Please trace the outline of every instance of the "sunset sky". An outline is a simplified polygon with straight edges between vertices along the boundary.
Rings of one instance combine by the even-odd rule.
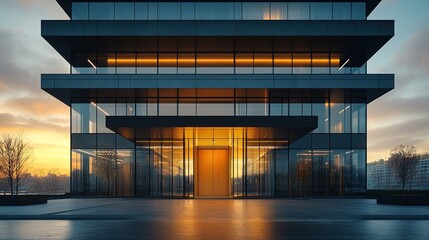
[[[68,73],[68,64],[40,35],[40,19],[67,19],[66,15],[54,0],[0,0],[0,134],[11,133],[22,130],[34,148],[34,169],[58,169],[64,173],[69,173],[69,111],[68,107],[40,89],[40,73]],[[396,89],[369,105],[368,114],[368,162],[388,157],[390,148],[401,143],[415,143],[419,150],[429,148],[429,0],[384,0],[371,15],[369,19],[396,19],[395,37],[369,61],[368,73],[396,73]]]

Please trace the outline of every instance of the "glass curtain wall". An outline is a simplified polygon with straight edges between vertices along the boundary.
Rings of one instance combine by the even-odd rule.
[[[228,97],[224,98],[219,97],[203,98],[193,98],[157,97],[155,96],[150,98],[131,99],[111,99],[109,103],[73,103],[71,109],[71,129],[72,133],[88,134],[93,133],[98,133],[113,134],[111,130],[105,127],[105,117],[110,116],[225,116],[318,116],[318,126],[312,133],[336,133],[340,134],[349,133],[366,133],[366,103],[337,103],[333,102],[329,103],[329,98],[311,99],[294,97],[290,98],[232,98]]]
[[[75,100],[71,107],[72,152],[72,191],[74,195],[113,196],[195,197],[195,162],[198,157],[198,149],[202,147],[223,147],[228,149],[230,172],[230,194],[234,197],[259,196],[345,195],[350,194],[360,194],[365,191],[366,177],[365,159],[366,160],[365,144],[356,145],[357,139],[365,139],[366,129],[366,103],[355,103],[346,97],[340,99],[297,97],[272,98],[268,97],[232,97],[186,98],[182,92],[173,90],[169,94],[161,92],[147,93],[148,98],[131,98],[95,99],[89,102]],[[205,115],[240,116],[318,116],[318,128],[295,143],[285,143],[285,139],[270,139],[254,130],[241,128],[227,129],[153,129],[147,136],[133,143],[105,128],[105,117],[110,116],[181,116],[181,114],[195,116]],[[324,147],[312,145],[312,140],[324,143]],[[236,92],[233,96],[243,95]]]
[[[366,19],[366,4],[363,2],[319,2],[268,2],[133,2],[72,2],[72,20],[362,20]]]
[[[275,140],[259,142],[239,137],[230,139],[214,139],[231,145],[220,145],[229,149],[229,191],[231,197],[290,196],[333,195],[340,195],[361,194],[365,192],[366,179],[365,158],[366,151],[362,149],[299,149],[289,148]],[[197,197],[194,190],[195,174],[194,165],[198,158],[198,148],[208,148],[203,142],[210,143],[213,139],[195,138],[185,138],[180,139],[156,141],[143,141],[139,143],[135,150],[116,150],[72,149],[72,194],[77,195],[108,196],[135,196],[172,197]],[[243,135],[245,129],[233,129],[235,133],[239,132]],[[211,143],[210,147],[219,146]]]

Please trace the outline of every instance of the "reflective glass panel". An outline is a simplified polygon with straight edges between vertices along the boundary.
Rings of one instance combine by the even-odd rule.
[[[114,3],[91,3],[93,2],[89,3],[89,19],[94,20],[113,20],[114,18]]]
[[[344,133],[345,129],[344,123],[345,115],[345,111],[344,104],[342,103],[332,103],[330,104],[331,110],[330,116],[331,115],[330,121],[331,125],[331,133]]]
[[[158,19],[161,20],[176,20],[180,19],[181,12],[181,8],[180,3],[177,3],[170,2],[166,3],[158,3]]]
[[[332,3],[311,3],[311,7],[310,11],[311,15],[310,19],[313,20],[328,20],[332,19]]]
[[[148,4],[145,2],[136,2],[135,5],[135,19],[138,20],[147,20],[148,18]]]
[[[291,2],[287,5],[289,5],[288,14],[289,19],[292,20],[308,20],[309,18],[309,3],[299,3]]]
[[[351,161],[351,185],[349,189],[348,188],[348,192],[355,193],[361,193],[365,192],[366,188],[366,151],[362,149],[355,149],[351,151],[352,158]]]
[[[196,2],[195,5],[195,19],[198,20],[233,20],[234,18],[234,4],[232,3],[222,3],[216,2],[218,3],[202,2]]]
[[[333,3],[333,19],[338,20],[350,20],[351,18],[351,3],[342,3],[337,2]]]
[[[344,183],[345,175],[345,163],[350,162],[350,151],[348,150],[340,149],[336,149],[331,151],[330,168],[330,180],[329,189],[328,193],[332,195],[343,195],[344,193],[344,187],[345,181]]]
[[[366,104],[362,104],[356,103],[357,104],[352,104],[351,120],[352,128],[352,133],[366,133]]]
[[[352,3],[352,19],[355,20],[365,20],[366,18],[366,4],[362,2],[354,2],[356,3]]]
[[[243,20],[270,20],[270,10],[269,3],[265,3],[259,2],[260,3],[254,2],[243,2],[242,5],[243,12],[242,14]]]
[[[184,20],[194,20],[195,18],[195,4],[193,3],[188,3],[184,2],[182,3],[181,4],[181,19]]]
[[[115,3],[115,19],[120,20],[134,20],[135,17],[134,12],[134,3]]]
[[[72,20],[88,20],[88,3],[85,3],[76,2],[72,3]]]
[[[271,4],[270,15],[270,19],[273,20],[287,20],[288,18],[288,3],[276,2],[272,2]]]
[[[329,133],[329,103],[325,102],[327,103],[313,103],[312,110],[312,115],[318,117],[318,127],[312,132],[317,133]]]
[[[113,133],[113,131],[112,131],[106,127],[106,117],[109,116],[114,116],[115,114],[115,105],[114,103],[94,103],[93,105],[95,104],[97,109],[97,133]]]
[[[290,159],[289,166],[291,173],[291,194],[295,196],[301,196],[310,195],[312,190],[311,188],[312,184],[312,165],[311,150],[298,150],[290,149]]]
[[[96,131],[96,109],[94,105],[89,103],[74,103],[72,104],[72,108],[71,125],[72,133],[95,133]]]
[[[151,20],[157,20],[158,18],[158,9],[157,11],[158,4],[155,2],[149,2],[148,5],[148,19]]]

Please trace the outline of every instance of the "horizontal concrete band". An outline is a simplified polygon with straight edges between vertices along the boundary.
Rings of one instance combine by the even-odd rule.
[[[54,48],[68,61],[82,57],[81,53],[144,52],[298,52],[323,52],[340,53],[350,59],[349,66],[361,66],[367,61],[385,44],[394,36],[394,21],[384,20],[303,20],[274,21],[254,20],[235,21],[231,20],[185,20],[181,21],[163,20],[110,20],[106,21],[96,20],[51,20],[42,22],[42,35],[47,41]],[[84,56],[82,61],[86,61]]]
[[[134,128],[142,128],[167,127],[265,127],[283,129],[298,128],[314,130],[317,126],[317,116],[106,116],[106,126],[112,129],[125,127]]]
[[[83,89],[87,88],[91,89],[124,88],[306,88],[339,89],[347,88],[354,89],[393,89],[394,85],[394,74],[370,74],[348,75],[310,74],[301,74],[297,75],[289,74],[280,75],[266,74],[245,74],[241,75],[227,74],[211,74],[213,75],[195,74],[190,75],[184,74],[171,74],[157,75],[135,74],[78,74],[74,75],[68,74],[42,74],[42,89]]]
[[[392,37],[394,34],[394,20],[389,20],[288,20],[283,21],[271,20],[243,20],[239,21],[233,20],[182,20],[180,21],[170,20],[73,20],[42,20],[42,37],[57,36],[167,36],[268,36],[272,37],[281,36],[364,36],[388,36]]]
[[[261,128],[266,129],[271,132],[270,136],[276,139],[286,139],[292,142],[301,137],[316,129],[318,124],[316,116],[106,116],[106,126],[120,135],[125,138],[132,141],[138,139],[150,137],[150,133],[153,128],[167,128],[206,127],[218,127],[222,128],[239,127]]]
[[[223,89],[267,89],[270,91],[286,91],[293,89],[309,90],[320,95],[326,95],[331,90],[350,91],[353,97],[363,99],[367,103],[371,102],[394,88],[394,75],[390,74],[334,75],[313,75],[309,74],[303,75],[201,75],[143,75],[133,74],[103,75],[89,74],[85,75],[55,74],[42,74],[41,87],[56,98],[69,105],[72,98],[117,97],[132,97],[131,92],[148,89]]]

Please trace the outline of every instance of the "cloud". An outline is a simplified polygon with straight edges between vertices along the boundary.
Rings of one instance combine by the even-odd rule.
[[[49,12],[49,16],[53,14],[57,15],[57,18],[65,15],[62,10],[58,10],[60,9],[58,2],[54,0],[15,0],[16,4],[17,3],[19,8],[24,10],[25,11],[32,11],[34,12],[36,10],[46,14],[47,13]]]
[[[416,32],[416,34],[409,39],[400,49],[398,53],[393,60],[393,64],[398,68],[406,71],[410,71],[415,72],[421,74],[428,74],[429,72],[429,36],[429,29],[421,29],[421,31]]]
[[[46,121],[42,121],[34,118],[18,116],[8,113],[0,113],[0,119],[2,132],[10,131],[12,129],[21,129],[25,131],[37,131],[41,132],[45,131],[56,132],[68,132],[70,127],[51,123]]]
[[[64,104],[56,99],[52,97],[47,96],[47,94],[40,89],[40,93],[34,96],[29,96],[13,98],[10,98],[3,102],[3,108],[11,109],[17,112],[21,112],[44,117],[52,115],[57,115],[68,116],[69,112],[68,107]]]
[[[421,95],[427,95],[427,90],[429,86],[429,29],[425,28],[418,31],[403,44],[398,52],[391,61],[390,66],[397,74],[397,82],[396,88],[401,90],[399,94],[410,96]]]
[[[32,91],[40,89],[40,73],[45,72],[50,72],[61,71],[65,69],[64,62],[60,60],[59,55],[55,54],[49,54],[42,45],[38,47],[42,49],[32,48],[30,43],[24,39],[31,39],[30,36],[20,31],[14,30],[0,30],[0,50],[1,54],[0,61],[0,90],[18,91]]]
[[[428,147],[429,145],[429,139],[426,137],[429,136],[429,125],[428,118],[418,118],[414,119],[411,119],[400,123],[378,128],[369,132],[368,133],[368,139],[372,139],[368,144],[368,149],[374,153],[378,153],[383,152],[386,157],[390,150],[390,149],[400,144],[405,144],[412,143],[416,145],[420,151]],[[368,160],[372,161],[377,159],[369,159]]]
[[[37,165],[49,166],[56,164],[67,170],[69,166],[69,112],[68,107],[58,101],[47,93],[40,89],[40,73],[56,73],[67,72],[69,66],[61,57],[40,35],[40,19],[63,19],[67,17],[55,0],[16,0],[14,1],[0,1],[0,15],[3,20],[0,23],[0,135],[7,132],[12,133],[20,130],[24,130],[24,136],[28,138],[34,148]]]
[[[406,98],[395,95],[396,89],[393,92],[384,96],[372,103],[368,107],[368,117],[369,123],[376,125],[393,123],[407,119],[419,117],[425,117],[429,122],[429,112],[427,111],[428,107],[429,99],[429,95],[418,96],[411,98]],[[367,128],[372,129],[371,124]]]
[[[401,44],[398,51],[388,63],[380,69],[383,72],[394,72],[396,76],[395,89],[372,103],[368,107],[368,161],[372,161],[382,157],[387,157],[391,148],[399,144],[408,143],[414,143],[419,150],[426,149],[429,145],[429,96],[428,92],[429,86],[429,29],[426,27],[416,31],[414,35],[410,35],[409,39]]]
[[[0,59],[0,89],[4,90],[19,89],[35,89],[37,86],[37,82],[33,81],[29,81],[34,77],[30,70],[25,68],[19,64],[19,56],[23,56],[32,57],[31,51],[27,49],[25,45],[19,44],[24,35],[17,32],[6,30],[0,30],[0,51],[2,55]]]

